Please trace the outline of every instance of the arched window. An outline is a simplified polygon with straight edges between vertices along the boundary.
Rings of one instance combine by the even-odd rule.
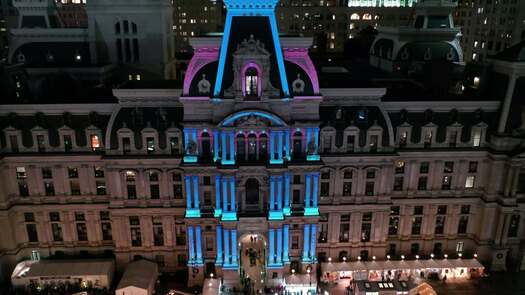
[[[245,137],[243,133],[239,133],[237,136],[237,160],[240,161],[244,161],[246,153],[245,152]]]
[[[203,160],[207,161],[211,159],[211,145],[210,134],[209,136],[208,132],[203,132],[201,135],[201,156]]]
[[[257,148],[257,139],[256,135],[252,133],[253,134],[249,134],[248,139],[248,158],[251,162],[252,161],[256,160]]]
[[[245,197],[246,201],[246,205],[259,205],[259,184],[258,180],[254,178],[251,178],[246,181],[245,188],[246,195]]]
[[[359,14],[355,13],[351,15],[350,18],[352,20],[360,20],[360,18]]]
[[[259,84],[258,77],[258,72],[256,68],[252,67],[249,67],[245,72],[245,96],[248,97],[257,97],[258,95],[258,82]]]
[[[372,18],[371,14],[367,13],[365,13],[362,18],[364,20],[372,20]]]
[[[160,192],[159,175],[158,173],[154,171],[150,171],[149,174],[148,181],[149,179],[150,193],[150,198],[153,199],[160,199]]]

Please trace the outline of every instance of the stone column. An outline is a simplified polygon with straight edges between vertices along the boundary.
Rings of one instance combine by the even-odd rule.
[[[143,247],[149,248],[153,246],[153,234],[152,217],[150,216],[140,216],[140,222],[141,236],[143,243]]]
[[[193,196],[194,208],[198,210],[200,209],[200,205],[199,204],[200,200],[199,191],[199,176],[193,176]]]
[[[289,257],[289,226],[288,224],[284,224],[283,227],[283,262],[286,264],[290,262]]]
[[[175,244],[174,239],[175,241],[174,230],[174,221],[175,221],[174,217],[170,215],[165,215],[167,216],[162,216],[163,228],[164,233],[165,237],[166,246],[169,248],[173,247]]]
[[[268,264],[270,265],[274,265],[275,263],[275,255],[276,257],[275,250],[275,230],[272,228],[270,228],[269,231],[269,251],[268,260],[269,258]]]
[[[286,172],[284,176],[284,208],[283,210],[285,215],[289,216],[291,214],[290,203],[290,189],[291,191],[290,184],[291,181],[290,172]]]
[[[317,225],[315,224],[311,224],[310,227],[310,246],[309,251],[312,263],[316,261],[316,249],[317,231]]]
[[[231,266],[230,246],[229,243],[229,230],[225,229],[223,229],[223,233],[224,249],[224,266]]]
[[[442,160],[439,160],[434,162],[434,166],[433,170],[432,168],[429,169],[430,189],[431,190],[435,191],[436,190],[441,190],[442,179],[443,173],[443,169],[444,165]]]
[[[222,214],[221,197],[221,177],[220,175],[216,175],[215,178],[215,206],[214,217],[218,217]]]
[[[196,243],[196,261],[195,259],[196,264],[201,265],[203,264],[202,247],[202,236],[201,227],[200,225],[196,225],[195,229]]]
[[[222,227],[219,223],[216,227],[216,243],[217,247],[216,252],[216,264],[218,265],[222,265],[223,261],[222,239]]]
[[[214,152],[213,150],[214,158],[214,162],[217,162],[219,158],[219,130],[215,129],[213,131],[213,144]]]
[[[195,259],[195,251],[194,244],[195,246],[194,237],[194,231],[193,226],[188,226],[187,230],[188,238],[188,264],[190,264],[194,263]]]
[[[231,232],[231,236],[232,242],[231,240],[232,250],[232,264],[234,267],[238,267],[238,262],[237,237],[237,233],[235,229],[232,229]]]
[[[185,183],[186,201],[186,208],[188,209],[192,208],[192,202],[193,204],[192,197],[192,189],[191,180],[191,176],[185,176]]]
[[[230,157],[229,159],[232,164],[235,163],[235,135],[234,131],[230,131],[229,136],[230,144],[229,148],[230,152]]]
[[[309,256],[310,250],[310,225],[308,224],[304,224],[303,233],[303,238],[304,236],[303,243],[303,256],[302,258],[303,262],[310,262]]]

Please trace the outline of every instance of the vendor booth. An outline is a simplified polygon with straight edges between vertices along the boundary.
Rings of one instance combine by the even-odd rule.
[[[305,274],[293,274],[285,277],[285,282],[284,286],[286,295],[299,295],[316,294],[317,285],[317,281],[315,275]]]
[[[410,291],[417,287],[413,283],[407,282],[392,281],[388,282],[376,281],[375,282],[369,281],[356,281],[354,285],[354,295],[405,295],[412,294]]]
[[[473,278],[478,277],[483,273],[484,269],[483,265],[476,259],[431,259],[425,260],[421,259],[413,260],[399,260],[375,261],[335,262],[322,263],[321,268],[322,272],[321,279],[322,282],[333,283],[343,279],[348,278],[354,281],[408,281],[417,277],[422,278],[429,278],[434,277],[441,279],[445,277],[450,278]]]
[[[157,264],[146,260],[140,260],[131,263],[127,266],[122,278],[117,287],[115,294],[118,295],[152,295],[154,292],[156,282],[158,275],[158,268]]]
[[[110,287],[113,277],[115,266],[112,260],[30,260],[24,261],[17,264],[12,274],[11,279],[12,285],[16,288],[29,288],[31,284],[42,289],[49,286],[58,288],[67,285],[78,285],[82,288],[97,288],[101,289]]]

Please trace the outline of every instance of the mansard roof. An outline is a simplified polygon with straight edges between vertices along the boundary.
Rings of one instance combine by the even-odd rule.
[[[58,147],[60,144],[59,129],[63,127],[71,128],[75,133],[76,145],[80,147],[87,147],[85,130],[89,127],[95,127],[101,129],[103,135],[109,120],[110,116],[105,114],[98,114],[94,112],[90,114],[80,115],[65,113],[58,115],[52,115],[40,113],[35,113],[31,115],[19,115],[12,113],[8,115],[0,116],[0,131],[10,127],[21,131],[22,137],[22,144],[27,148],[34,146],[33,137],[31,131],[35,128],[39,127],[48,131],[49,138],[49,142],[52,147]],[[5,146],[5,136],[0,136],[0,139]]]
[[[24,44],[18,48],[16,50],[12,56],[14,63],[19,62],[18,56],[22,54],[25,60],[24,65],[28,67],[84,67],[92,65],[91,60],[90,47],[88,42],[34,42]],[[78,54],[81,58],[79,59],[75,58]]]
[[[152,128],[157,131],[159,138],[159,147],[164,150],[166,143],[165,131],[170,128],[176,128],[180,129],[181,123],[183,119],[183,111],[182,107],[167,107],[163,108],[155,107],[122,107],[115,116],[114,121],[111,127],[110,142],[112,150],[118,148],[118,142],[117,131],[122,128],[128,128],[132,130],[134,134],[135,145],[138,150],[143,146],[141,131],[147,128]]]
[[[233,56],[237,50],[242,50],[242,43],[253,38],[257,42],[269,53],[270,63],[270,81],[273,87],[281,90],[281,84],[278,66],[277,63],[273,37],[269,18],[262,16],[234,16],[232,19],[232,25],[231,33],[228,40],[228,45],[227,49],[223,80],[222,81],[221,92],[231,86],[234,78],[233,73]]]

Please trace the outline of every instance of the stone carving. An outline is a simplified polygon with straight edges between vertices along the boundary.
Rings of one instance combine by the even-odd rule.
[[[257,117],[253,115],[249,115],[251,116],[244,117],[238,120],[238,122],[237,126],[248,127],[264,127],[268,125],[263,121],[261,120]]]
[[[48,62],[52,62],[54,61],[54,57],[52,53],[51,55],[51,52],[48,51],[46,55],[46,59]]]
[[[26,60],[25,55],[21,52],[19,52],[17,56],[17,61],[21,63],[24,63]]]
[[[448,61],[452,61],[454,58],[454,49],[452,48],[450,48],[448,54],[447,52],[447,57],[446,57]]]
[[[297,79],[293,81],[292,85],[293,91],[294,93],[298,94],[302,94],[304,93],[305,83],[301,78],[300,74],[297,74]]]
[[[264,44],[258,40],[254,40],[254,34],[250,35],[249,39],[244,39],[241,43],[237,45],[237,49],[235,53],[237,55],[264,55],[269,56],[270,54],[265,48]]]
[[[342,109],[343,108],[339,107],[336,112],[336,115],[335,116],[337,120],[340,120],[342,117]]]
[[[235,97],[235,99],[240,100],[244,99],[243,90],[243,75],[246,74],[242,71],[253,64],[260,73],[258,73],[261,92],[261,99],[263,100],[270,96],[279,96],[279,91],[270,84],[270,54],[263,43],[255,39],[253,35],[250,35],[249,39],[245,39],[238,45],[233,55],[233,66],[234,80],[232,85],[224,91],[225,97]]]
[[[432,59],[432,55],[431,50],[430,48],[427,48],[425,53],[424,56],[424,60],[427,61],[431,60]]]
[[[199,94],[209,94],[210,92],[211,87],[211,83],[206,79],[206,75],[204,74],[203,73],[202,78],[198,83],[198,90]]]

